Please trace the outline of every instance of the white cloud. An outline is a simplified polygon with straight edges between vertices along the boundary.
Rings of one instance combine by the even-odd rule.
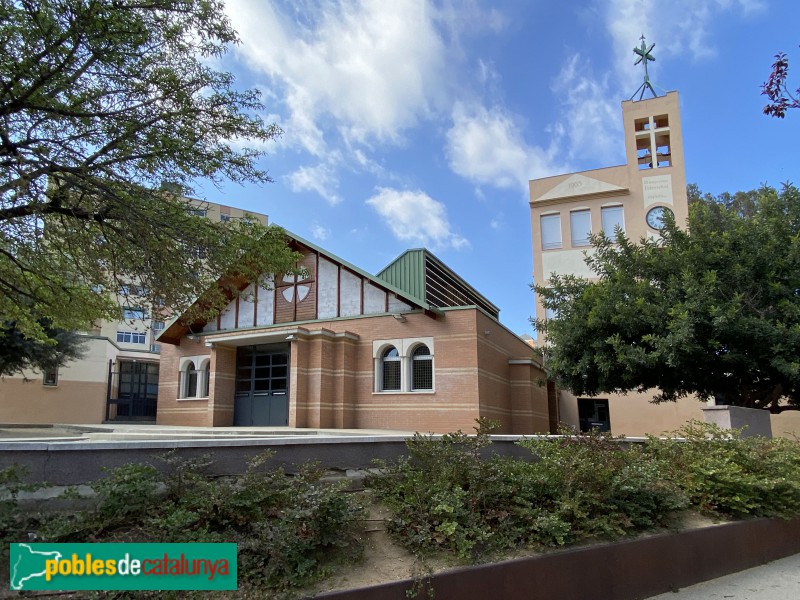
[[[333,167],[331,164],[321,163],[314,167],[302,166],[287,176],[287,180],[293,192],[313,191],[317,193],[325,199],[332,205],[340,204],[342,198],[336,193],[339,182]]]
[[[445,205],[433,199],[422,191],[399,190],[390,188],[377,188],[376,193],[365,202],[379,214],[398,240],[424,246],[431,246],[436,249],[450,247],[458,250],[469,246],[468,240],[452,231],[447,216]]]
[[[654,41],[657,45],[652,53],[659,59],[669,56],[686,56],[694,60],[708,59],[716,55],[715,39],[710,32],[715,21],[722,13],[740,13],[745,16],[763,11],[765,4],[762,0],[673,0],[659,3],[636,0],[609,0],[606,6],[604,19],[613,41],[615,59],[614,64],[619,65],[617,72],[625,89],[631,88],[631,94],[642,81],[641,66],[634,67],[633,47],[641,43],[639,39],[642,34],[646,35],[648,47]],[[658,85],[657,77],[653,82]]]
[[[623,137],[619,115],[620,109],[619,98],[611,91],[607,76],[600,80],[595,78],[587,63],[581,60],[580,55],[574,54],[562,69],[553,88],[554,92],[562,98],[563,115],[554,129],[563,133],[567,139],[569,160],[588,159],[598,164],[612,160],[624,160]]]
[[[227,0],[227,11],[242,40],[238,49],[255,71],[264,74],[284,89],[282,93],[289,115],[282,123],[286,137],[318,157],[325,153],[325,137],[339,133],[348,143],[401,142],[404,129],[411,127],[431,112],[442,98],[442,88],[446,73],[445,47],[435,26],[436,13],[425,0],[405,0],[401,2],[381,2],[349,0],[322,3],[268,2],[261,0]]]
[[[492,185],[501,188],[520,189],[527,193],[529,179],[551,175],[564,168],[554,164],[558,140],[556,135],[549,149],[528,145],[520,134],[520,127],[512,116],[498,106],[488,109],[478,103],[468,106],[462,103],[456,103],[452,116],[453,123],[446,136],[447,144],[446,151],[450,167],[456,173],[475,183]]]
[[[327,240],[330,236],[331,230],[317,223],[315,223],[312,227],[311,233],[313,238],[318,240],[323,241]]]
[[[567,156],[570,160],[589,159],[596,164],[607,163],[609,158],[616,161],[624,160],[619,103],[620,99],[631,97],[643,81],[643,67],[635,64],[634,46],[641,45],[640,35],[645,34],[647,47],[656,42],[653,54],[659,60],[649,64],[650,78],[658,93],[663,93],[670,83],[659,81],[658,68],[665,58],[678,56],[683,60],[703,60],[713,58],[716,53],[714,36],[710,33],[714,20],[724,13],[740,13],[745,16],[763,10],[765,4],[760,0],[675,0],[659,3],[636,0],[606,0],[601,4],[600,14],[612,40],[612,70],[597,77],[589,61],[574,53],[564,64],[553,86],[554,92],[564,99],[562,113],[555,125],[555,130],[563,132],[568,147]],[[591,160],[601,156],[603,161]]]

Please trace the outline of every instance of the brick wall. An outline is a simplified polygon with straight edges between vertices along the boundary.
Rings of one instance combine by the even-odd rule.
[[[499,324],[475,309],[448,310],[434,319],[422,313],[406,313],[404,322],[387,314],[306,324],[299,328],[291,344],[289,394],[289,427],[381,429],[430,432],[471,431],[478,417],[485,416],[501,421],[503,433],[530,433],[547,430],[547,394],[536,382],[544,375],[533,363],[509,365],[509,359],[530,359],[531,348]],[[211,337],[195,341],[184,339],[179,347],[165,345],[162,354],[162,376],[159,397],[159,424],[232,425],[235,376],[235,348],[226,346],[223,339]],[[434,391],[397,393],[376,391],[373,340],[433,338]],[[211,382],[208,400],[177,400],[180,357],[209,353],[203,342],[207,340],[215,342],[211,357]],[[265,336],[275,331],[278,326],[263,329]],[[252,344],[263,343],[255,336]]]

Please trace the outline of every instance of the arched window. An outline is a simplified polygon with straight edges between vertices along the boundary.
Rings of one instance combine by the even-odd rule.
[[[197,396],[198,372],[193,361],[188,361],[185,365],[184,369],[182,373],[183,381],[182,387],[183,391],[182,398],[193,398]]]
[[[210,361],[207,361],[203,372],[202,385],[203,390],[202,397],[209,397],[210,377]]]
[[[422,344],[415,348],[412,354],[412,391],[423,390],[433,390],[433,378],[432,357],[429,349],[426,345]]]
[[[389,347],[383,352],[382,359],[382,391],[401,391],[401,360],[397,349],[393,347]]]

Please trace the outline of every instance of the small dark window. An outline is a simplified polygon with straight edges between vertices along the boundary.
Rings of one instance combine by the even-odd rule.
[[[594,430],[605,431],[610,431],[610,418],[609,401],[606,399],[594,399],[578,398],[578,404],[580,431],[587,432]]]
[[[412,358],[412,390],[433,390],[433,380],[432,357],[427,346],[421,344],[413,351]]]
[[[45,370],[43,374],[43,386],[57,386],[58,382],[58,367],[54,367]]]
[[[382,360],[382,391],[399,391],[401,388],[401,364],[399,354],[396,348],[390,347],[383,353]]]

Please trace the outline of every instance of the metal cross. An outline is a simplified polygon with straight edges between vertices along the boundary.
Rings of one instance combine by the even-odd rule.
[[[645,92],[648,88],[655,98],[658,96],[650,81],[647,64],[648,62],[657,60],[651,53],[655,45],[654,43],[647,47],[645,41],[645,37],[642,33],[640,47],[634,47],[633,51],[638,57],[634,64],[637,65],[641,63],[644,65],[644,81],[632,96],[631,101],[638,94],[641,101]]]

